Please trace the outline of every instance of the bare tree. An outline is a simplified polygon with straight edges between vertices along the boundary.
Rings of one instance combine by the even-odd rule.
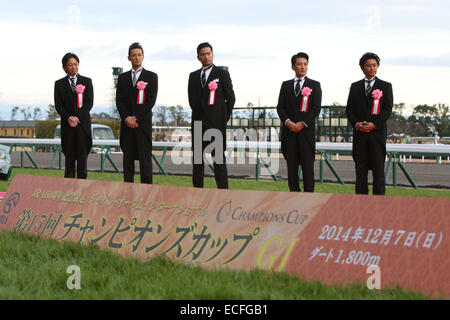
[[[91,115],[91,119],[94,120],[115,120],[110,114],[105,112],[100,112],[102,113],[94,113]]]
[[[24,120],[28,120],[32,118],[32,114],[30,110],[30,107],[24,108],[26,107],[22,108],[21,107],[20,112],[23,114]]]
[[[154,115],[155,122],[158,126],[159,125],[163,126],[168,124],[169,115],[169,111],[167,106],[159,106],[155,108]]]
[[[393,106],[393,111],[398,113],[400,116],[404,113],[403,112],[406,108],[406,104],[402,102],[401,103],[395,104]]]
[[[188,123],[187,119],[188,117],[188,113],[184,111],[183,107],[179,105],[175,106],[170,106],[168,109],[169,114],[172,121],[175,126],[180,126],[187,125]]]
[[[18,106],[14,106],[11,110],[11,120],[15,120],[16,115],[17,116],[19,109],[19,107]]]
[[[114,105],[110,107],[109,114],[110,118],[116,120],[120,120],[120,115],[116,106]]]
[[[33,120],[39,120],[39,119],[42,115],[41,108],[39,107],[35,107],[33,110]]]
[[[56,120],[60,117],[56,110],[55,106],[53,104],[49,104],[46,112],[47,114],[47,119],[50,120]]]

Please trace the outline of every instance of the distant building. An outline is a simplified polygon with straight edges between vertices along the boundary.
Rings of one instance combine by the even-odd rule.
[[[35,120],[0,120],[0,137],[15,138],[34,138],[35,134]]]

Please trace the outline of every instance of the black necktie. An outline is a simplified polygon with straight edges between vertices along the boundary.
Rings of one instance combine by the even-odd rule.
[[[366,84],[367,82],[367,88],[366,86],[365,93],[367,97],[370,92],[372,88],[371,83],[373,81],[369,80],[371,81],[368,80],[365,80]]]
[[[203,69],[202,72],[201,81],[202,87],[204,87],[206,83],[206,71],[210,69],[212,66],[212,65],[208,67]]]
[[[70,84],[73,92],[76,92],[75,78],[70,77]]]
[[[295,87],[295,92],[296,98],[299,94],[301,89],[300,85],[301,79],[298,79]]]

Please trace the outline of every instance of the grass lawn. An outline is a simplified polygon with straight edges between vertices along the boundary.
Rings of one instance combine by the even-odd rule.
[[[0,299],[169,299],[197,300],[222,299],[227,300],[240,299],[259,300],[272,299],[279,300],[322,299],[426,299],[423,295],[398,288],[385,288],[381,290],[369,290],[365,284],[350,284],[346,286],[330,286],[317,282],[305,282],[298,278],[284,273],[270,273],[262,270],[242,271],[218,270],[206,270],[181,263],[175,263],[163,257],[158,257],[146,262],[120,256],[92,245],[82,245],[70,242],[59,242],[55,240],[43,239],[13,231],[0,232]],[[262,181],[230,179],[229,184],[231,189],[288,191],[287,181]],[[444,190],[401,188],[387,187],[387,195],[403,196],[450,197],[450,191]],[[154,175],[154,184],[191,186],[191,177]],[[81,273],[81,290],[69,290],[66,284],[68,277],[67,268],[72,265],[80,266]],[[316,183],[316,191],[326,193],[354,193],[354,185],[322,184]],[[20,169],[15,168],[13,173],[62,177],[64,171],[52,170]],[[88,179],[122,181],[123,175],[114,173],[102,173],[88,172]],[[206,178],[205,187],[215,188],[214,178]],[[6,191],[10,182],[2,181],[0,185],[0,191]]]
[[[214,300],[218,299],[225,300],[243,299],[254,300],[280,299],[285,300],[310,299],[425,299],[423,295],[398,289],[370,290],[363,284],[356,284],[345,286],[330,286],[317,282],[305,282],[296,277],[281,273],[273,274],[260,270],[247,271],[209,270],[173,262],[163,257],[157,257],[147,262],[123,257],[91,245],[87,246],[69,242],[62,243],[52,239],[46,240],[17,232],[0,232],[0,271],[0,299],[121,299]],[[69,290],[66,284],[68,277],[67,268],[72,265],[79,265],[81,273],[81,290]]]

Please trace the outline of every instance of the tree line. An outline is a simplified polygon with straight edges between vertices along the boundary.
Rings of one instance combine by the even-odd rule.
[[[20,108],[17,106],[12,107],[10,117],[11,120],[18,120],[17,118],[21,115],[23,120],[35,120],[35,134],[36,138],[53,138],[55,129],[59,123],[60,116],[58,114],[54,105],[50,104],[45,111],[38,107],[33,108],[29,107]],[[190,126],[190,113],[185,111],[182,106],[178,105],[174,106],[158,106],[153,109],[153,125],[162,126]],[[120,117],[115,107],[111,107],[108,112],[91,113],[91,119],[92,123],[101,124],[111,127],[115,138],[118,140],[120,128]]]

